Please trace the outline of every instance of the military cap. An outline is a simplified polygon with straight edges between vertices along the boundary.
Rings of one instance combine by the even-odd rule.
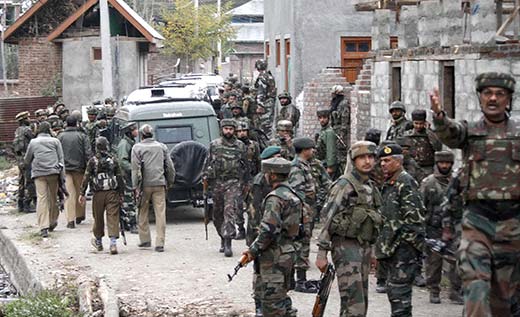
[[[233,119],[228,119],[226,118],[221,120],[221,127],[232,127],[236,129],[237,128],[237,124],[235,120]]]
[[[435,162],[449,162],[453,163],[454,161],[454,154],[450,151],[436,151],[434,155]]]
[[[100,136],[96,138],[95,143],[96,149],[100,151],[108,151],[109,145],[108,139],[102,136]]]
[[[314,140],[308,137],[298,137],[293,140],[293,145],[296,150],[303,149],[315,148],[315,144]]]
[[[241,120],[237,122],[237,126],[236,130],[238,131],[245,130],[249,130],[249,123],[247,121]]]
[[[487,87],[498,87],[503,88],[509,90],[512,94],[515,90],[516,80],[510,75],[505,73],[491,72],[483,73],[478,75],[475,80],[476,84],[476,91],[480,92]]]
[[[277,131],[292,131],[293,127],[293,125],[291,121],[287,120],[281,120],[277,122],[277,128],[276,126]]]
[[[261,161],[261,169],[263,173],[289,174],[291,169],[291,162],[283,158],[279,157],[275,157]]]
[[[353,144],[350,149],[350,155],[353,160],[357,157],[363,155],[367,154],[376,155],[377,150],[377,146],[375,143],[368,141],[358,141]]]
[[[290,92],[284,91],[278,95],[278,99],[285,98],[290,99],[288,100],[292,100],[292,98],[290,94],[288,93]]]
[[[98,110],[96,107],[92,106],[90,107],[88,107],[87,110],[87,114],[90,115],[97,115],[99,111]]]
[[[385,157],[395,155],[400,155],[403,153],[400,145],[393,143],[395,144],[389,144],[382,147],[378,150],[378,157]]]
[[[389,112],[390,112],[395,109],[398,109],[404,111],[402,112],[406,112],[406,109],[404,104],[400,101],[395,101],[393,102],[392,102],[389,108]]]
[[[231,96],[238,97],[238,95],[236,91],[233,91],[229,92],[229,94],[230,98]]]
[[[62,108],[62,110],[61,108],[57,114],[61,116],[61,115],[65,113],[69,113],[69,109],[65,108]]]
[[[413,111],[411,116],[413,121],[425,121],[426,119],[427,113],[426,115],[426,110],[422,109],[417,109]]]
[[[413,146],[413,143],[411,139],[412,138],[401,136],[396,139],[396,143],[401,146],[401,148],[405,147],[409,148]]]
[[[325,116],[329,116],[330,114],[330,110],[327,108],[318,108],[316,112],[316,113],[318,117]]]
[[[256,60],[255,64],[255,68],[258,70],[266,70],[267,68],[267,61],[263,59],[258,59],[260,60]]]
[[[115,107],[111,106],[106,106],[106,112],[107,116],[114,116],[116,112],[116,111]]]
[[[231,92],[226,92],[223,94],[223,98],[229,98],[231,94],[229,93]]]
[[[376,144],[379,144],[381,136],[381,130],[375,129],[376,128],[371,128],[366,132],[365,136],[365,140],[368,141],[372,142]]]
[[[334,85],[331,89],[331,93],[336,94],[343,94],[344,92],[344,87],[341,85]]]
[[[137,123],[135,122],[129,122],[121,128],[121,130],[126,132],[127,131],[131,131],[135,129],[137,129]]]
[[[243,92],[248,92],[250,91],[250,87],[249,84],[245,84],[241,86],[242,93]]]
[[[150,124],[146,124],[141,127],[140,132],[143,136],[153,136],[153,131],[154,133],[152,126],[148,125]]]
[[[261,160],[265,160],[270,158],[277,154],[280,154],[282,149],[280,146],[267,146],[262,152],[260,156]]]
[[[17,121],[20,121],[26,119],[28,119],[30,114],[29,111],[24,111],[19,113],[15,116],[15,120]]]
[[[243,109],[243,108],[242,104],[241,104],[237,102],[236,102],[232,104],[231,104],[230,108],[232,109],[237,108]]]
[[[39,116],[47,115],[47,110],[45,109],[37,109],[34,114],[34,115],[38,117]]]

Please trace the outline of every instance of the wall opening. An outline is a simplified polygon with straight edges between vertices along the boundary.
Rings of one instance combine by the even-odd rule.
[[[442,88],[441,95],[443,102],[444,109],[449,118],[455,118],[455,69],[453,61],[448,61],[443,63],[442,68],[443,66],[442,73]]]
[[[368,57],[368,55],[371,49],[371,37],[341,37],[341,64],[343,75],[349,83],[354,84],[363,66],[363,60]]]
[[[401,65],[400,63],[396,63],[391,65],[391,70],[392,68],[391,75],[391,102],[399,100],[400,101],[402,100],[401,91]]]
[[[280,66],[281,62],[281,46],[280,39],[277,39],[275,42],[275,53],[276,65],[277,67]]]
[[[265,57],[267,61],[270,56],[270,45],[268,41],[266,41],[265,44]]]
[[[291,46],[290,39],[286,39],[284,40],[285,48],[285,74],[284,76],[285,80],[284,84],[284,88],[287,92],[289,89],[289,84],[290,68],[290,64]]]
[[[92,50],[92,58],[94,61],[101,60],[102,58],[102,52],[101,48],[97,47],[93,47]]]

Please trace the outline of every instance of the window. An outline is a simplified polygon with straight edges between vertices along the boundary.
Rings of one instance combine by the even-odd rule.
[[[232,19],[232,23],[263,23],[263,20],[264,22],[263,16],[233,16]]]
[[[101,48],[95,47],[93,48],[92,49],[92,55],[93,60],[101,60],[102,58],[102,53]]]
[[[363,59],[367,58],[368,54],[371,49],[371,37],[341,37],[341,64],[343,72],[343,76],[347,79],[348,82],[352,84],[356,82],[357,77],[363,66]]]
[[[281,62],[281,55],[280,57],[281,52],[280,39],[277,39],[275,43],[275,50],[276,50],[275,54],[276,62],[276,66],[279,66]]]
[[[390,48],[393,49],[397,49],[398,47],[398,37],[390,37]]]
[[[284,40],[285,52],[285,90],[288,91],[289,89],[290,66],[290,60],[291,50],[290,39],[286,39]]]
[[[171,126],[167,127],[157,127],[157,141],[167,144],[176,144],[181,142],[186,141],[192,140],[192,130],[191,126]]]
[[[267,60],[270,56],[270,45],[268,41],[266,41],[265,44],[265,56]]]
[[[443,101],[443,105],[447,115],[451,118],[455,118],[455,69],[453,61],[447,61],[442,64],[443,69],[442,70],[442,88],[441,97]]]
[[[391,102],[399,100],[400,101],[402,97],[401,94],[401,63],[397,63],[392,65],[391,82]]]

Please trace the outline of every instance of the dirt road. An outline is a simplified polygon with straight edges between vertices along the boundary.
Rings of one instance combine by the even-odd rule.
[[[245,246],[244,240],[233,242],[234,258],[226,258],[218,252],[220,242],[212,224],[209,225],[209,241],[205,240],[202,219],[202,210],[191,208],[177,208],[169,213],[164,253],[158,253],[150,249],[141,249],[137,247],[139,236],[127,233],[128,246],[123,246],[120,239],[119,248],[120,254],[114,256],[108,253],[108,239],[104,240],[106,252],[95,253],[90,244],[92,219],[91,213],[87,211],[87,221],[80,225],[75,229],[66,229],[64,215],[60,215],[60,222],[55,232],[47,239],[42,240],[36,236],[37,231],[35,214],[7,213],[5,209],[0,214],[0,221],[16,239],[16,243],[32,264],[36,263],[42,274],[71,270],[103,278],[116,290],[124,311],[121,315],[134,316],[253,316],[253,302],[251,296],[252,266],[244,268],[230,284],[227,280],[226,274],[231,272]],[[451,305],[444,295],[442,305],[429,304],[427,290],[416,288],[413,295],[414,316],[461,316],[462,306]],[[385,294],[375,294],[375,278],[370,276],[369,316],[389,316],[389,304]],[[291,296],[300,316],[310,316],[315,295],[290,292]],[[325,316],[337,316],[339,309],[339,296],[334,284]],[[308,275],[312,278],[319,278],[319,271],[313,267]],[[316,251],[314,244],[311,253],[311,261],[315,259]],[[152,240],[156,235],[152,226]],[[90,211],[90,204],[86,210]]]

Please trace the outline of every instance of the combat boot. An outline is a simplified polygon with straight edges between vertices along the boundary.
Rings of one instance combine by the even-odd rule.
[[[17,203],[17,207],[19,213],[24,212],[24,203],[22,199],[18,199]]]
[[[380,280],[378,280],[375,289],[377,293],[386,293],[387,291],[386,285],[386,281]]]
[[[74,221],[71,221],[67,223],[66,227],[70,229],[74,229],[75,228],[75,224]]]
[[[221,246],[219,250],[219,253],[224,253],[225,247],[225,239],[221,238]]]
[[[225,239],[224,249],[224,253],[225,257],[231,257],[233,256],[232,247],[232,239],[230,238],[226,238],[228,239]]]
[[[313,287],[308,287],[311,286],[307,283],[306,276],[306,271],[302,269],[296,269],[296,274],[297,276],[295,288],[294,290],[297,292],[308,293],[316,293],[316,289]]]
[[[26,213],[32,213],[36,212],[36,211],[35,207],[31,204],[31,200],[28,200],[23,202],[23,212]]]
[[[256,299],[255,300],[255,317],[263,317],[263,315],[262,308],[260,300]]]
[[[441,302],[440,297],[438,292],[430,292],[430,298],[429,296],[430,303],[435,304],[440,304]]]
[[[426,286],[426,282],[425,278],[424,278],[422,273],[420,273],[416,275],[414,281],[414,285],[418,287],[424,287]]]
[[[453,289],[450,293],[450,294],[449,298],[452,304],[459,305],[464,305],[464,301],[463,296],[459,293],[461,292],[453,291]]]
[[[241,240],[245,239],[245,229],[243,225],[239,225],[238,228],[238,233],[235,239],[237,240]]]

